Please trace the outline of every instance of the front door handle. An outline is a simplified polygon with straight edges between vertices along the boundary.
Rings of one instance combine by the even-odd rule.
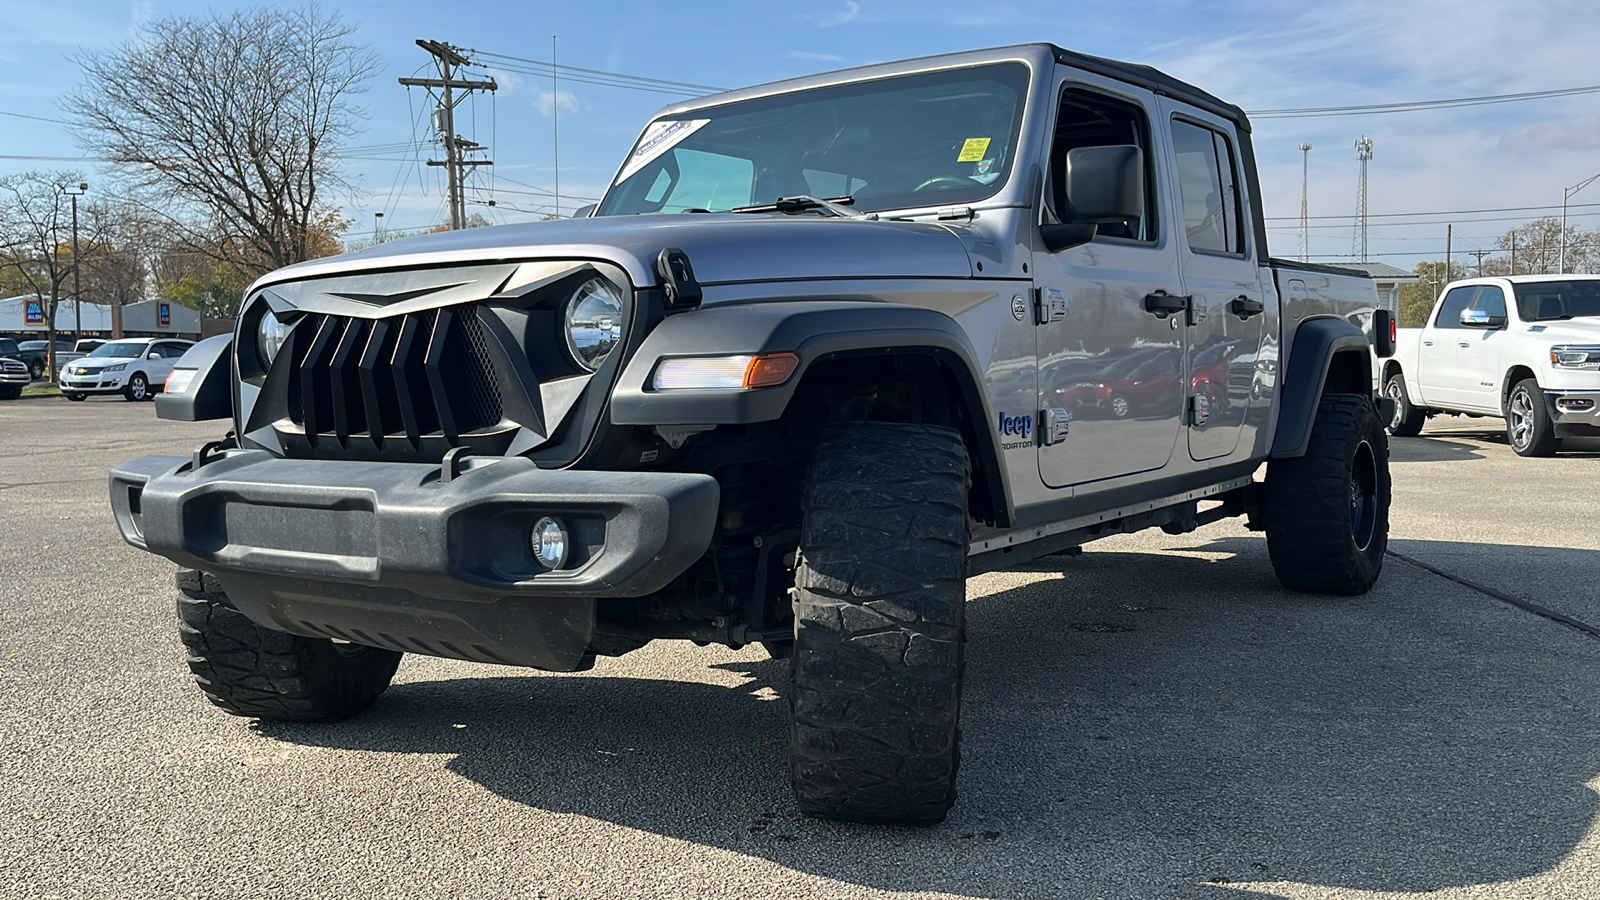
[[[1461,348],[1470,348],[1471,344],[1468,342],[1461,342],[1457,344]]]
[[[1145,310],[1160,318],[1164,319],[1173,314],[1189,309],[1191,297],[1186,296],[1169,294],[1163,290],[1158,290],[1142,298]]]
[[[1265,303],[1261,300],[1242,295],[1229,302],[1229,312],[1246,321],[1253,316],[1261,314],[1265,311]]]
[[[1423,342],[1424,347],[1425,346],[1433,346],[1433,341],[1429,340]]]

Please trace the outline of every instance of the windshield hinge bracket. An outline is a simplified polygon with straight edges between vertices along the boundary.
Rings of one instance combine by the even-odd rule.
[[[665,296],[665,308],[673,311],[699,307],[703,295],[701,287],[696,280],[687,254],[681,248],[669,247],[662,250],[656,259],[655,268]]]

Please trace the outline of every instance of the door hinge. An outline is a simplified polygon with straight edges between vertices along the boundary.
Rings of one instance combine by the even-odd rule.
[[[1041,410],[1039,418],[1040,424],[1040,441],[1047,446],[1061,442],[1068,436],[1072,417],[1071,413],[1059,407]]]
[[[1049,324],[1064,319],[1067,313],[1067,302],[1063,291],[1053,287],[1042,287],[1035,288],[1035,300],[1036,324],[1041,325]]]

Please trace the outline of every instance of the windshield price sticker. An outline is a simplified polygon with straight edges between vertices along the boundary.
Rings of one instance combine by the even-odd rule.
[[[956,162],[977,162],[984,159],[991,140],[988,136],[979,138],[969,138],[965,140]]]
[[[709,122],[709,118],[692,120],[658,120],[650,124],[617,179],[621,183]]]

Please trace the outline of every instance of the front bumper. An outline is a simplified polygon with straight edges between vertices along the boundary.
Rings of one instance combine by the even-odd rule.
[[[13,385],[22,387],[26,387],[32,383],[31,375],[27,371],[17,372],[4,371],[6,372],[0,372],[0,385]]]
[[[1558,431],[1558,435],[1586,435],[1600,433],[1600,391],[1590,390],[1545,390],[1545,397],[1551,419]]]
[[[73,373],[64,373],[58,384],[62,390],[74,393],[109,393],[118,392],[123,389],[123,378],[126,373],[121,371],[113,373],[86,375],[80,375]]]
[[[541,470],[524,457],[470,461],[451,479],[429,464],[281,459],[259,450],[235,450],[208,457],[203,449],[193,459],[147,455],[111,472],[111,501],[119,529],[130,544],[218,576],[238,610],[265,626],[306,636],[329,637],[410,652],[561,670],[578,666],[592,636],[595,597],[641,597],[659,590],[703,555],[712,537],[720,495],[716,481],[707,475]],[[533,560],[529,530],[544,515],[565,521],[573,545],[564,568],[550,572]]]

